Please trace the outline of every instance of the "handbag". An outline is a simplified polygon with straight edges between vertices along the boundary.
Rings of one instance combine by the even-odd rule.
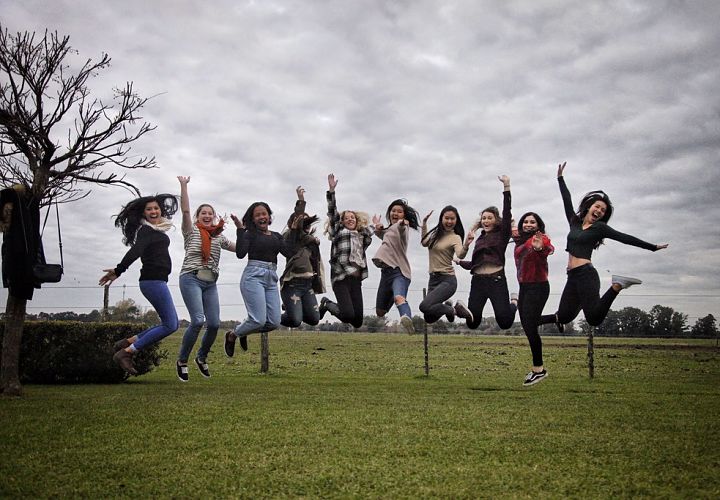
[[[48,264],[45,257],[42,238],[49,214],[50,206],[48,208],[43,224],[42,230],[40,234],[37,258],[35,263],[32,268],[34,278],[37,283],[55,283],[60,282],[64,271],[64,266],[60,228],[59,213],[57,202],[55,202],[57,222],[60,256],[61,264]],[[25,234],[26,241],[25,241],[27,249],[27,235]],[[21,215],[22,218],[22,211],[20,211]]]

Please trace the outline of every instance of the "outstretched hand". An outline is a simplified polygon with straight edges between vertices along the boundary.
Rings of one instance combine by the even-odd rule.
[[[475,237],[476,228],[472,228],[467,234],[464,246],[468,248],[473,241]]]
[[[372,221],[376,229],[382,229],[383,226],[381,222],[382,220],[380,215],[375,214],[372,218]]]
[[[329,189],[327,189],[331,192],[334,192],[338,182],[338,178],[337,180],[334,175],[332,173],[328,175],[328,185]]]
[[[566,162],[562,162],[564,163],[558,165],[557,176],[558,177],[564,176],[563,175],[563,174],[566,164]]]
[[[119,277],[115,274],[115,269],[104,269],[103,272],[107,273],[101,277],[99,281],[99,285],[103,286],[105,285],[109,285]]]
[[[431,210],[423,219],[423,225],[426,225],[428,220],[431,216],[434,211],[435,210]]]
[[[235,225],[238,229],[244,229],[244,226],[242,222],[235,214],[231,214],[231,216],[230,216],[233,221]]]
[[[668,248],[669,244],[658,244],[657,246],[656,244],[657,250],[660,250]]]
[[[543,235],[540,231],[537,231],[533,237],[532,238],[532,245],[535,250],[539,251],[543,249],[544,248]]]
[[[189,183],[190,181],[190,176],[177,176],[177,178],[181,185],[185,185]]]
[[[304,201],[304,197],[305,189],[301,186],[297,186],[296,191],[298,199],[299,200]]]

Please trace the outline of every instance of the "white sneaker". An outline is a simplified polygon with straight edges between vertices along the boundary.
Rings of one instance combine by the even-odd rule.
[[[628,288],[633,285],[638,285],[643,284],[641,280],[636,278],[617,275],[613,275],[611,280],[612,284],[618,284],[624,289]]]
[[[400,317],[400,322],[402,326],[409,335],[415,334],[415,331],[413,323],[411,318],[405,315],[404,315]]]
[[[474,318],[473,314],[466,305],[462,301],[458,300],[454,306],[456,314],[456,316],[473,322]]]

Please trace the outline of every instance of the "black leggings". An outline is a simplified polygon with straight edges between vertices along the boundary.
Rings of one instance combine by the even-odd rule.
[[[533,361],[533,366],[543,366],[542,347],[541,337],[538,333],[538,322],[541,317],[543,309],[548,299],[550,290],[548,281],[539,283],[520,283],[519,287],[518,310],[522,326],[530,345]]]
[[[420,311],[424,314],[424,320],[429,324],[437,321],[444,315],[454,313],[453,307],[443,303],[452,297],[457,288],[457,279],[454,275],[439,273],[431,273],[428,285],[428,292],[426,296],[419,306]]]
[[[496,322],[501,329],[507,329],[511,327],[514,321],[517,307],[510,302],[508,289],[504,271],[500,271],[491,275],[473,275],[471,282],[471,287],[468,302],[468,307],[473,314],[473,321],[467,320],[467,326],[471,329],[476,329],[482,321],[482,315],[483,309],[488,299],[490,300],[494,311]]]
[[[599,296],[600,282],[598,274],[593,265],[589,263],[567,271],[567,281],[563,290],[556,315],[545,315],[541,317],[539,324],[553,323],[557,321],[562,324],[567,324],[574,320],[582,309],[588,325],[597,326],[602,323],[618,293],[611,286],[602,297]]]
[[[337,302],[327,301],[327,310],[341,321],[350,324],[356,328],[360,328],[363,323],[363,299],[361,286],[362,282],[359,278],[352,276],[348,276],[343,279],[333,283],[332,286]]]

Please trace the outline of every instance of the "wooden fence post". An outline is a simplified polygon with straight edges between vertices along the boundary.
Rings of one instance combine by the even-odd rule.
[[[429,362],[428,341],[428,327],[427,322],[424,322],[424,368],[425,376],[429,376]],[[426,297],[426,288],[423,288],[423,301]]]
[[[261,332],[260,336],[261,342],[261,364],[260,373],[267,373],[269,370],[269,351],[268,332]]]
[[[594,327],[590,327],[588,334],[588,360],[589,378],[592,379],[594,378],[594,339],[593,335]]]

